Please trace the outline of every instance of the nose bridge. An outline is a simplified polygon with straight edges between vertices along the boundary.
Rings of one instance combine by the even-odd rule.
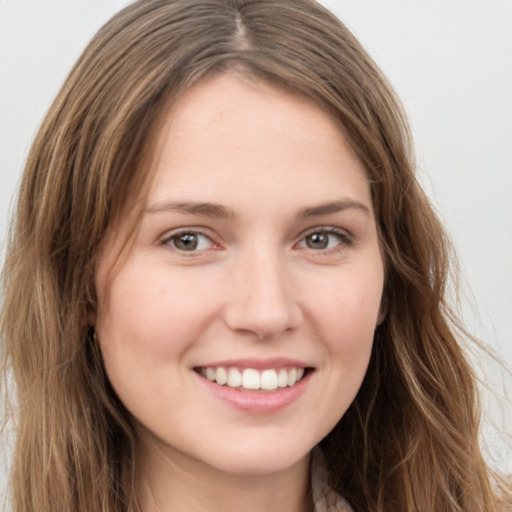
[[[227,305],[226,320],[231,329],[238,330],[251,331],[264,338],[274,337],[297,326],[301,316],[300,307],[295,297],[287,260],[285,255],[276,248],[260,246],[240,254],[233,269],[230,298]]]

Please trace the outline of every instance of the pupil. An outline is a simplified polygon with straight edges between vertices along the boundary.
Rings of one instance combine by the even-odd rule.
[[[307,244],[309,248],[318,249],[323,249],[327,247],[328,243],[328,235],[325,233],[316,233],[309,236],[308,236],[307,240]]]
[[[198,244],[197,235],[193,234],[183,234],[178,237],[175,242],[175,246],[179,249],[186,250],[190,251],[196,249]]]

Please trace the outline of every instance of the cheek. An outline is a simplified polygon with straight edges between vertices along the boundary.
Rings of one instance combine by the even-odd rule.
[[[109,290],[108,301],[101,303],[98,310],[97,329],[106,345],[111,346],[122,346],[136,352],[151,354],[157,359],[170,350],[178,351],[195,333],[200,331],[201,326],[208,314],[207,304],[213,305],[211,298],[201,290],[199,290],[182,275],[169,275],[153,265],[127,265],[115,277]]]
[[[383,285],[383,273],[378,270],[368,273],[358,273],[352,272],[340,273],[339,278],[333,279],[318,289],[322,292],[316,293],[314,299],[310,302],[314,305],[315,325],[322,333],[322,337],[334,352],[343,351],[345,356],[352,355],[357,356],[365,346],[371,346],[375,329],[379,320]]]
[[[109,290],[108,301],[100,304],[97,317],[97,331],[106,371],[113,386],[120,398],[133,413],[137,413],[141,404],[150,405],[154,399],[154,390],[163,388],[174,389],[181,376],[183,369],[182,363],[184,355],[189,347],[199,335],[206,314],[205,301],[175,279],[172,286],[159,272],[147,270],[141,274],[130,267],[126,267],[116,277]]]
[[[365,376],[372,351],[375,328],[378,322],[383,284],[383,271],[377,265],[372,271],[356,272],[354,268],[348,269],[324,284],[322,293],[317,293],[314,302],[315,328],[328,361],[329,377],[322,395],[317,398],[330,403],[330,418],[334,425],[345,412],[355,397]]]
[[[182,361],[185,353],[198,337],[208,316],[206,305],[210,301],[194,289],[186,279],[175,275],[170,278],[156,265],[137,265],[132,261],[121,269],[111,281],[107,294],[98,293],[99,301],[96,328],[107,375],[118,395],[133,415],[143,417],[145,408],[152,408],[159,389],[175,389],[182,377],[183,369]]]

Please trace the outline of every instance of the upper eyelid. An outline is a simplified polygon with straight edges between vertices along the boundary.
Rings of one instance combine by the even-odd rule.
[[[169,231],[161,237],[158,238],[158,245],[166,248],[179,255],[183,258],[199,258],[208,254],[213,250],[217,250],[222,247],[213,236],[203,232],[203,230],[196,228],[179,228],[174,230]],[[199,248],[187,251],[176,246],[174,242],[181,236],[189,234],[198,235],[207,238],[211,246],[203,248]]]
[[[187,227],[171,229],[165,232],[160,236],[158,237],[160,241],[165,241],[184,234],[196,234],[205,236],[209,238],[213,241],[214,237],[210,230],[206,228],[199,226],[185,226]]]
[[[166,232],[165,234],[158,238],[158,245],[168,247],[191,258],[195,253],[196,256],[205,251],[217,249],[222,247],[217,238],[204,230],[200,228],[190,228],[180,228]],[[176,247],[172,241],[186,234],[192,234],[202,236],[208,239],[211,244],[211,247],[190,251],[183,251]]]
[[[157,239],[162,243],[166,243],[170,240],[181,235],[191,233],[201,235],[207,237],[215,244],[221,244],[219,237],[208,228],[201,226],[185,226],[180,228],[176,228],[166,232]],[[345,238],[352,242],[353,236],[351,232],[345,228],[338,227],[330,225],[319,225],[303,230],[299,235],[295,237],[294,245],[302,241],[306,237],[317,232],[325,232],[335,234]]]
[[[300,250],[312,250],[319,255],[324,255],[335,254],[354,245],[354,238],[348,230],[342,228],[331,226],[316,226],[305,231],[299,236],[296,242],[294,242],[293,248]],[[307,237],[313,234],[321,232],[337,236],[339,238],[339,242],[334,247],[319,249],[311,249],[300,245],[307,243],[305,241]]]
[[[309,228],[301,233],[298,238],[298,241],[302,240],[302,239],[311,234],[319,232],[324,232],[341,235],[351,239],[354,238],[350,231],[344,228],[325,225],[327,226],[316,226],[312,228]]]

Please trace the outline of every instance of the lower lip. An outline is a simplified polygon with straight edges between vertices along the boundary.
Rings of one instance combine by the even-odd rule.
[[[293,386],[283,388],[279,388],[274,391],[262,391],[240,390],[226,386],[222,386],[212,382],[197,373],[197,376],[214,396],[227,403],[233,407],[249,414],[260,415],[272,414],[281,411],[301,397],[305,390],[311,377],[311,370],[297,383]]]

